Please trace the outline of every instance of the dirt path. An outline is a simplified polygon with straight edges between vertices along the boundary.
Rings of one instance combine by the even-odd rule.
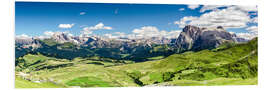
[[[249,53],[249,54],[244,56],[239,59],[240,60],[242,60],[254,54],[255,54],[256,50],[253,50],[253,51]]]

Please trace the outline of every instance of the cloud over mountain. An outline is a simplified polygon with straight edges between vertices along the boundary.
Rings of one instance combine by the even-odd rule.
[[[49,36],[51,36],[55,33],[51,31],[46,31],[45,30],[44,35]]]
[[[102,22],[98,23],[97,25],[88,27],[84,27],[82,31],[81,30],[81,35],[87,36],[93,33],[94,30],[110,30],[113,28],[109,26],[105,26]]]
[[[240,9],[233,6],[229,7],[225,8],[227,9],[218,9],[211,12],[205,13],[198,17],[194,16],[187,16],[182,18],[178,21],[175,21],[175,24],[179,25],[180,28],[182,28],[187,25],[192,25],[206,27],[213,27],[222,26],[226,28],[242,28],[247,26],[247,23],[251,21],[251,19],[248,13],[247,14],[244,10],[240,10]],[[212,9],[217,7],[211,7]],[[204,9],[203,7],[202,9]]]
[[[241,38],[243,38],[247,40],[249,40],[253,39],[253,38],[258,36],[258,27],[256,26],[249,26],[251,27],[247,27],[246,30],[249,32],[243,33],[236,33],[237,36]]]
[[[237,36],[243,38],[248,39],[248,40],[253,38],[257,36],[258,35],[257,31],[258,29],[256,24],[258,23],[257,10],[257,6],[244,6],[226,5],[205,5],[200,8],[200,12],[203,13],[202,15],[198,16],[186,16],[182,18],[178,21],[173,22],[180,27],[181,28],[182,28],[187,25],[191,25],[203,27],[213,27],[222,26],[225,28],[230,29],[228,28],[233,28],[237,29],[244,28],[248,31],[246,32],[236,33]],[[253,26],[247,25],[251,23],[256,25]],[[255,17],[251,17],[251,15],[255,15]]]
[[[157,27],[153,26],[144,26],[140,28],[137,28],[133,29],[132,33],[128,34],[122,33],[124,32],[117,32],[110,34],[106,34],[103,36],[110,38],[128,38],[132,39],[141,38],[147,38],[156,37],[171,38],[177,38],[179,34],[182,31],[180,30],[171,30],[173,31],[159,30]]]
[[[25,34],[20,34],[22,35],[17,35],[14,37],[18,38],[23,39],[31,38],[32,37]]]
[[[247,40],[250,40],[254,38],[255,37],[257,37],[257,35],[253,33],[237,33],[237,35],[236,33],[237,37],[243,38]]]
[[[258,32],[258,27],[256,26],[250,26],[252,27],[248,27],[247,29],[249,32],[256,33]]]

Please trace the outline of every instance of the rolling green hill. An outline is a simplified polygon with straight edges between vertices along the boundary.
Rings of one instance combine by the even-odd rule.
[[[136,86],[159,85],[190,86],[191,85],[257,85],[258,67],[258,42],[256,38],[246,43],[236,44],[225,44],[215,49],[209,50],[203,50],[194,52],[190,51],[179,54],[174,54],[167,57],[152,57],[153,61],[149,61],[134,63],[133,61],[123,60],[116,60],[108,58],[96,57],[96,56],[87,58],[79,57],[69,60],[49,57],[39,54],[28,54],[16,60],[16,73],[22,72],[30,75],[28,76],[17,76],[16,78],[20,77],[27,78],[33,81],[39,80],[40,81],[50,81],[62,86],[73,87],[71,86],[90,87],[111,87]],[[22,83],[16,83],[18,87],[19,89]]]

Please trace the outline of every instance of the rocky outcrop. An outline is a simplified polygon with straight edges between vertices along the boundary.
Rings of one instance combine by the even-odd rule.
[[[75,40],[73,36],[68,34],[69,33],[61,32],[58,32],[54,33],[51,37],[52,39],[59,43],[71,42],[72,43],[77,44],[80,43],[76,40]]]
[[[33,49],[39,48],[41,45],[39,41],[39,40],[32,38],[15,38],[15,45],[19,48],[30,48],[31,47]]]
[[[189,25],[185,27],[184,28],[182,32],[181,32],[179,36],[175,42],[176,47],[182,51],[189,50],[197,50],[208,49],[215,48],[224,43],[229,42],[236,42],[236,38],[235,40],[236,35],[228,32],[222,27],[220,26],[216,28],[201,28],[194,26]]]

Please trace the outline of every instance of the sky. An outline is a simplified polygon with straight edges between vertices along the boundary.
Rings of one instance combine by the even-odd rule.
[[[225,6],[221,5],[203,5],[167,4],[121,4],[99,3],[67,3],[45,2],[15,2],[15,29],[16,37],[50,36],[57,32],[64,32],[74,36],[87,36],[96,35],[111,38],[117,38],[122,37],[133,38],[156,37],[177,38],[185,25],[192,25],[202,27],[213,27],[222,26],[229,32],[235,33],[240,37],[246,38],[248,39],[257,36],[258,26],[257,12],[258,14],[257,6],[239,6],[229,5]]]

